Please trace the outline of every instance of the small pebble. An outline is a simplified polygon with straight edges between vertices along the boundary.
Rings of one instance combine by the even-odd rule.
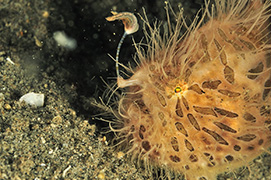
[[[100,172],[98,176],[98,179],[103,180],[105,179],[105,173],[104,172]]]
[[[4,100],[5,98],[3,93],[0,93],[0,101]]]
[[[11,106],[9,104],[5,104],[4,107],[6,110],[10,110],[11,108]]]
[[[124,156],[126,154],[121,151],[120,150],[117,154],[117,158],[120,159],[122,159]]]
[[[57,115],[59,116],[55,116],[52,120],[52,124],[53,123],[57,125],[60,125],[62,123],[62,119],[61,116]]]

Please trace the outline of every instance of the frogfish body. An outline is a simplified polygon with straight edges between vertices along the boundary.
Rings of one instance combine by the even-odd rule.
[[[162,39],[156,29],[149,26],[151,32],[150,36],[149,48],[146,55],[138,49],[140,65],[133,70],[133,75],[127,79],[119,79],[119,88],[125,88],[123,96],[119,102],[118,117],[123,124],[118,130],[119,136],[123,137],[127,152],[134,159],[142,160],[146,166],[162,168],[174,173],[184,174],[186,179],[214,180],[218,174],[227,171],[232,171],[237,168],[246,165],[269,148],[271,144],[271,60],[270,22],[269,24],[271,2],[232,0],[218,0],[215,5],[212,13],[206,8],[203,12],[203,18],[192,24],[184,35],[180,36],[178,32],[184,26],[182,22],[177,23],[175,30],[167,39]],[[208,22],[203,25],[203,19],[209,18]],[[177,20],[182,21],[181,15]]]

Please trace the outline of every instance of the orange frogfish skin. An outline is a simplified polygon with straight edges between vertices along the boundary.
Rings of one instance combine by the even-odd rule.
[[[194,21],[191,26],[186,26],[183,15],[180,11],[174,31],[169,31],[168,37],[161,37],[157,28],[152,28],[146,19],[146,25],[149,29],[147,51],[141,51],[140,44],[136,47],[140,66],[132,69],[133,75],[128,78],[119,79],[118,87],[123,89],[123,94],[114,113],[118,119],[115,126],[111,127],[121,140],[123,146],[133,160],[138,159],[148,169],[164,169],[176,174],[183,174],[187,180],[215,180],[218,174],[227,171],[233,172],[238,167],[247,166],[249,162],[268,150],[271,145],[271,30],[270,22],[271,8],[271,0],[217,0],[212,8],[208,8],[208,1],[202,12],[203,17]],[[186,28],[186,33],[180,34],[182,28]],[[169,23],[169,29],[173,29]]]

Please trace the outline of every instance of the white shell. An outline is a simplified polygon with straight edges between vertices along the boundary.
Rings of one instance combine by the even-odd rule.
[[[23,102],[23,100],[26,104],[37,107],[40,107],[44,105],[44,94],[31,92],[29,93],[28,93],[22,96],[19,100],[19,102]]]
[[[67,36],[65,32],[61,31],[57,31],[53,33],[53,37],[58,44],[58,45],[68,49],[70,50],[74,50],[77,46],[77,41],[73,38]]]

